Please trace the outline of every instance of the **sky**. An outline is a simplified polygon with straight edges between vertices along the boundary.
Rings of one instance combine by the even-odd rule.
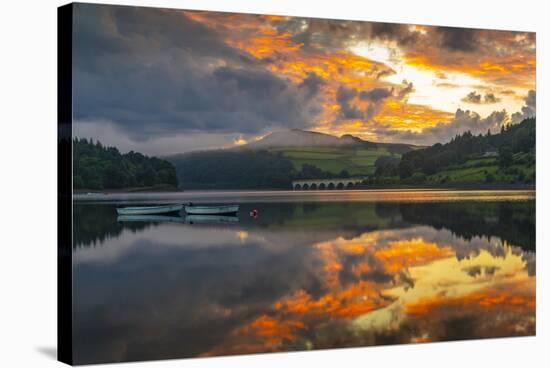
[[[426,145],[447,141],[468,129],[474,133],[498,132],[502,124],[517,123],[526,117],[535,116],[536,102],[536,46],[535,33],[276,16],[85,4],[76,4],[74,13],[73,82],[74,136],[99,140],[124,152],[133,150],[153,155],[165,155],[190,151],[237,146],[259,139],[272,132],[290,129],[302,129],[337,135],[350,134],[375,142],[399,142]]]

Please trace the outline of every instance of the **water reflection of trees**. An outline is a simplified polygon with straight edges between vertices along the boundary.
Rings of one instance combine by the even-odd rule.
[[[535,200],[528,201],[498,201],[492,202],[480,201],[405,203],[386,202],[368,203],[347,202],[341,203],[286,203],[258,205],[260,209],[260,218],[256,221],[241,220],[242,225],[249,227],[286,228],[294,228],[304,230],[321,230],[336,229],[345,231],[348,236],[358,235],[367,231],[402,228],[414,225],[427,225],[439,229],[445,229],[466,240],[470,240],[474,237],[496,237],[527,250],[535,251]]]
[[[456,235],[468,240],[476,236],[496,237],[527,250],[535,251],[535,200],[516,202],[473,202],[397,203],[389,202],[367,203],[350,202],[334,203],[247,203],[242,205],[238,224],[224,226],[234,226],[253,231],[254,229],[315,231],[322,230],[336,230],[342,232],[343,237],[356,236],[367,231],[402,228],[414,225],[427,225],[439,229],[448,229]],[[158,223],[150,222],[118,222],[115,206],[107,204],[74,204],[74,227],[73,248],[98,244],[111,237],[116,237],[125,229],[133,231],[141,231]],[[252,218],[247,214],[255,208],[259,213],[259,218]],[[215,223],[201,226],[216,226]]]
[[[131,222],[123,223],[117,221],[117,217],[116,206],[103,204],[73,204],[73,218],[74,222],[73,235],[73,248],[77,248],[83,246],[94,246],[101,243],[108,238],[118,236],[125,228],[135,232],[136,231],[143,230],[155,224],[151,222]]]
[[[535,200],[530,201],[512,202],[451,202],[427,203],[403,203],[398,205],[404,221],[414,224],[428,225],[438,229],[444,228],[467,240],[477,236],[497,237],[514,245],[519,246],[526,250],[534,251],[536,238],[535,223]]]

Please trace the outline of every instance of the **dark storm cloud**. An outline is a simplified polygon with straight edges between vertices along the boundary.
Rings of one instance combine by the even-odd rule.
[[[356,89],[343,87],[339,87],[336,98],[337,101],[340,106],[340,114],[342,119],[362,119],[368,121],[372,119],[377,114],[380,109],[381,104],[384,100],[392,95],[393,91],[392,89],[382,88],[375,88],[370,90],[358,92]],[[361,109],[350,104],[350,102],[355,96],[362,100],[369,101],[369,105],[365,109]]]
[[[437,31],[440,37],[440,46],[449,50],[453,51],[472,52],[476,50],[478,46],[477,41],[477,35],[478,31],[474,29],[461,28],[447,27],[438,27]]]
[[[387,98],[394,97],[398,99],[404,99],[409,93],[413,91],[413,84],[404,80],[403,83],[404,87],[394,95],[394,88],[389,88],[379,87],[363,91],[359,91],[353,88],[339,87],[336,97],[337,102],[340,106],[340,114],[342,119],[362,119],[366,121],[369,121],[380,111],[382,104]],[[361,100],[370,102],[364,110],[354,106],[349,102],[356,97]]]
[[[418,38],[418,33],[410,31],[409,25],[404,24],[384,23],[370,23],[371,27],[371,33],[372,37],[380,40],[387,41],[396,41],[400,45],[406,45],[413,44]]]
[[[366,100],[370,102],[363,116],[366,121],[370,121],[380,110],[382,105],[382,102],[393,94],[393,89],[383,88],[375,88],[367,91],[363,91],[359,94],[359,98]]]
[[[301,85],[301,87],[303,87],[307,89],[309,95],[316,95],[321,87],[325,82],[323,78],[318,76],[317,74],[312,72],[308,74],[308,75],[303,81]]]
[[[317,75],[310,75],[299,87],[254,64],[246,54],[227,46],[219,34],[178,12],[147,8],[88,5],[80,4],[76,7],[75,23],[74,78],[75,116],[76,120],[103,120],[112,122],[125,131],[135,140],[189,131],[257,133],[267,128],[279,127],[308,128],[322,108],[316,98],[321,81]]]
[[[350,104],[351,99],[358,95],[356,89],[344,87],[340,86],[337,91],[336,100],[340,106],[340,113],[344,119],[358,119],[362,117],[361,111]]]
[[[241,58],[242,55],[226,45],[218,34],[209,28],[199,23],[192,21],[178,12],[154,8],[147,8],[123,6],[108,6],[88,4],[77,4],[75,8],[75,23],[74,61],[76,69],[81,70],[101,72],[106,73],[113,62],[129,61],[136,57],[140,62],[162,58],[162,51],[168,49],[193,50],[193,53],[202,57],[226,57],[233,60]],[[139,65],[129,64],[127,71],[134,71]]]
[[[359,98],[371,101],[376,103],[381,101],[392,95],[392,90],[387,88],[375,88],[367,91],[363,91],[359,94]]]
[[[327,52],[334,51],[339,51],[346,47],[354,44],[359,40],[375,40],[396,42],[400,46],[414,45],[419,36],[418,32],[411,31],[408,25],[400,24],[355,21],[347,20],[314,19],[310,18],[298,18],[292,17],[282,21],[278,21],[275,25],[280,32],[288,32],[292,34],[291,40],[296,43],[303,44],[304,50],[311,50]]]

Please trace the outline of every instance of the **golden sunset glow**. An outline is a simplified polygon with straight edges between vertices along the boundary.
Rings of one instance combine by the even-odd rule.
[[[195,12],[183,12],[188,17],[224,34],[227,44],[242,51],[245,55],[259,61],[266,69],[299,86],[310,76],[314,75],[323,80],[319,95],[322,110],[312,126],[313,130],[336,135],[351,134],[367,139],[382,141],[388,140],[383,131],[422,133],[427,129],[452,123],[456,109],[470,109],[485,117],[494,111],[507,110],[509,115],[521,109],[528,91],[535,89],[535,35],[528,33],[481,30],[459,30],[417,25],[401,26],[395,25],[378,35],[377,29],[367,23],[346,22],[343,26],[331,28],[335,21],[273,16]],[[472,91],[496,95],[489,103],[469,104],[462,98]],[[389,95],[376,99],[366,98],[360,93],[384,88]],[[343,102],[338,97],[341,90],[358,91],[349,101]],[[344,103],[362,113],[346,114]]]

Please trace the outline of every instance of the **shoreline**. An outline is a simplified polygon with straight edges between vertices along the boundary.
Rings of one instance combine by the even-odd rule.
[[[73,190],[73,195],[81,196],[91,194],[97,195],[122,194],[139,194],[156,193],[160,194],[164,193],[168,194],[189,193],[218,193],[222,192],[226,193],[261,192],[295,192],[299,193],[316,192],[342,192],[365,191],[374,190],[378,191],[389,190],[393,191],[400,190],[406,191],[429,190],[531,190],[536,191],[536,185],[532,184],[490,184],[482,183],[478,184],[472,183],[465,183],[463,184],[437,184],[415,185],[362,185],[349,189],[296,190],[292,189],[271,188],[267,188],[217,189],[184,189],[160,187],[134,188],[130,188],[99,190],[89,190],[83,189]]]
[[[370,189],[344,190],[272,190],[192,191],[170,192],[130,192],[73,194],[72,198],[74,203],[83,202],[97,202],[159,204],[192,202],[197,203],[247,203],[260,202],[270,203],[293,202],[297,201],[302,202],[394,202],[457,201],[457,200],[486,201],[533,200],[537,198],[535,189],[515,188],[483,189],[415,188],[372,188]]]
[[[456,183],[454,184],[435,184],[413,185],[360,185],[353,189],[361,190],[376,189],[395,189],[399,190],[416,189],[430,189],[453,190],[536,190],[536,184],[526,184],[490,183]]]
[[[89,193],[98,194],[109,194],[132,193],[169,193],[180,192],[184,191],[178,188],[170,186],[162,185],[163,186],[139,187],[122,188],[114,189],[106,189],[102,190],[88,189],[73,189],[73,194],[84,195]]]

